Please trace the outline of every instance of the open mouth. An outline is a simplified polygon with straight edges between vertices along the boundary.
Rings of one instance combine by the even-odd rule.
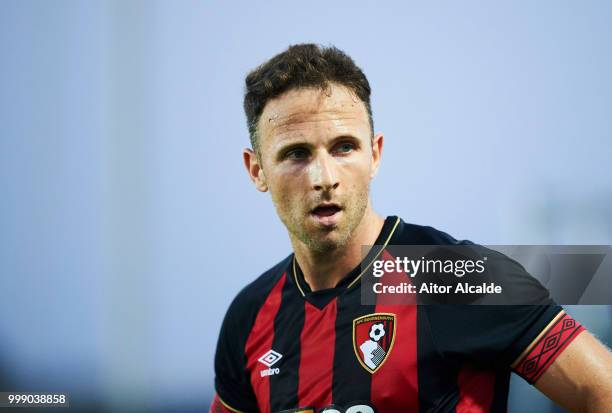
[[[328,205],[321,205],[312,210],[312,214],[316,215],[320,217],[328,217],[333,215],[340,211],[341,209],[338,205],[332,204]]]
[[[317,224],[323,227],[328,228],[335,228],[339,222],[342,212],[342,208],[336,204],[323,204],[318,206],[311,211],[311,215]]]

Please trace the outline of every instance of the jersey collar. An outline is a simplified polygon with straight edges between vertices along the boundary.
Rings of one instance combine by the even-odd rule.
[[[373,246],[370,250],[365,258],[334,287],[329,289],[320,290],[313,292],[305,280],[302,272],[295,258],[295,254],[292,255],[289,272],[301,295],[306,298],[321,302],[323,305],[341,292],[350,289],[359,283],[362,276],[382,252],[391,241],[401,221],[399,217],[395,216],[390,216],[386,218],[381,231]]]

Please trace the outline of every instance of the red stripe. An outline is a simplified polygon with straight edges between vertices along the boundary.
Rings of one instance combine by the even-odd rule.
[[[222,403],[220,399],[216,393],[209,409],[209,413],[234,413],[233,411],[229,409],[224,405]]]
[[[371,400],[376,407],[378,413],[393,413],[411,411],[418,411],[418,398],[417,321],[417,309],[415,295],[410,295],[400,303],[396,300],[381,293],[377,298],[376,313],[390,313],[395,314],[395,335],[392,346],[387,358],[376,372],[372,374],[371,389]],[[397,284],[401,281],[407,281],[406,275],[402,273],[395,274],[385,274],[383,282],[387,284]],[[388,252],[384,251],[381,258],[385,260],[395,260]]]
[[[337,300],[335,299],[321,310],[306,301],[305,308],[305,320],[303,329],[301,333],[301,351],[299,373],[299,385],[298,394],[299,406],[314,406],[316,410],[332,403],[332,377],[335,343],[335,327],[337,308]]]
[[[247,368],[251,373],[251,383],[257,399],[260,411],[264,413],[270,412],[270,389],[269,376],[261,377],[260,371],[268,368],[257,360],[272,348],[274,336],[274,321],[277,313],[280,307],[283,287],[286,279],[286,272],[276,284],[271,291],[257,314],[255,322],[247,340],[245,348],[245,354],[247,358]]]
[[[391,305],[377,304],[375,309],[376,313],[395,313],[395,336],[391,350],[383,364],[372,376],[371,391],[371,398],[379,413],[394,413],[408,411],[418,411],[417,338],[417,305]]]
[[[459,400],[456,406],[456,413],[485,413],[490,412],[490,410],[494,394],[495,380],[495,373],[491,371],[479,370],[475,370],[468,368],[464,368],[459,372],[458,379],[458,384],[460,395]]]
[[[417,294],[408,292],[401,294],[388,292],[389,289],[384,290],[381,286],[379,291],[386,291],[376,294],[376,300],[377,304],[394,305],[412,305],[417,303]],[[395,271],[386,271],[382,277],[377,280],[383,286],[388,288],[390,287],[399,288],[406,284],[413,284],[412,279],[403,272],[393,270]],[[384,262],[389,261],[393,261],[396,259],[386,250],[384,250],[379,260]]]

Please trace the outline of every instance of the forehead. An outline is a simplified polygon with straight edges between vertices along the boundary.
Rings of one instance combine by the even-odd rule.
[[[369,117],[364,103],[350,90],[343,86],[331,83],[327,88],[301,88],[291,90],[276,98],[270,100],[266,105],[259,120],[260,137],[266,137],[293,134],[305,134],[323,129],[328,130],[336,129],[342,132],[350,132],[350,129],[354,129],[353,133],[369,133]]]

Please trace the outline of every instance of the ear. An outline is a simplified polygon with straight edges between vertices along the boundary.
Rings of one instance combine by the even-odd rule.
[[[245,148],[243,151],[243,158],[244,164],[251,179],[254,183],[256,187],[259,191],[264,192],[268,191],[268,187],[266,181],[264,173],[257,155],[253,150],[249,148]]]
[[[384,137],[382,133],[378,133],[373,137],[372,142],[372,168],[370,178],[374,178],[377,174],[381,159],[384,141]]]

